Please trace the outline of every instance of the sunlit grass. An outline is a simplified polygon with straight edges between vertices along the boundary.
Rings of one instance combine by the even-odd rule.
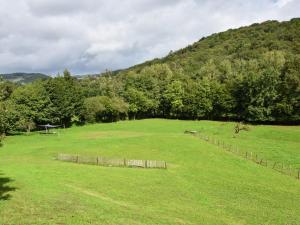
[[[60,130],[58,135],[41,135],[37,133],[27,136],[14,136],[6,138],[0,152],[0,177],[8,177],[15,181],[4,184],[17,189],[8,193],[12,196],[9,200],[0,200],[0,224],[202,224],[212,225],[217,224],[300,224],[300,181],[245,160],[191,135],[184,134],[184,130],[196,130],[203,133],[264,155],[266,157],[299,165],[300,133],[299,127],[261,126],[253,126],[249,132],[244,131],[234,136],[234,123],[202,121],[177,121],[153,119],[155,120],[128,121],[109,124],[99,124]],[[168,170],[102,167],[61,162],[54,159],[58,153],[65,153],[120,158],[165,160],[168,164]]]

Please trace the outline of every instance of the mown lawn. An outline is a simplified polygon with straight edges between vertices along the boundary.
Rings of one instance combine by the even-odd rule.
[[[197,130],[204,134],[221,141],[234,147],[237,147],[241,150],[249,152],[253,152],[253,154],[258,154],[261,158],[269,160],[273,162],[283,163],[286,165],[290,165],[294,168],[300,168],[300,126],[275,126],[253,125],[248,125],[251,131],[241,131],[236,135],[234,131],[235,123],[227,123],[208,121],[202,121],[200,126]]]
[[[198,121],[153,120],[127,121],[110,124],[99,124],[60,130],[58,135],[42,135],[38,134],[14,136],[6,138],[0,152],[0,224],[106,224],[205,224],[209,225],[238,224],[268,224],[272,225],[283,224],[300,224],[300,181],[271,170],[219,149],[218,147],[193,136],[184,134],[184,130],[196,130],[242,147],[259,151],[267,157],[300,165],[300,127],[254,126],[247,132],[242,132],[233,138],[234,123]],[[98,155],[116,158],[146,159],[167,160],[168,170],[102,167],[61,162],[54,159],[57,153],[68,153],[94,156]]]

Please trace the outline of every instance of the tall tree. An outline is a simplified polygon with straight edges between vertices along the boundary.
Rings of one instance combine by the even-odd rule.
[[[71,122],[73,116],[80,116],[82,111],[83,103],[84,99],[82,89],[77,80],[70,75],[66,70],[63,77],[58,77],[47,80],[44,84],[46,90],[49,96],[52,106],[52,123],[59,123],[64,126],[70,126]]]
[[[27,85],[21,86],[15,90],[11,97],[11,99],[17,110],[20,114],[19,126],[29,131],[34,128],[36,124],[49,122],[51,119],[51,103],[48,95],[41,82],[37,82]]]

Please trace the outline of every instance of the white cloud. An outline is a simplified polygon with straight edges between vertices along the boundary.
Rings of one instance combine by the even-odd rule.
[[[294,1],[292,0],[278,0],[275,4],[279,7],[281,8],[288,4],[288,3]]]
[[[176,50],[212,33],[270,19],[285,20],[295,17],[300,16],[300,0],[260,0],[250,1],[234,0],[230,1],[220,0],[211,1],[207,0],[113,0],[108,1],[100,0],[18,0],[14,1],[0,0],[0,73],[20,71],[30,72],[35,71],[55,74],[66,67],[74,73],[91,73],[100,72],[106,69],[117,69],[130,66],[152,58],[164,56],[171,50]]]

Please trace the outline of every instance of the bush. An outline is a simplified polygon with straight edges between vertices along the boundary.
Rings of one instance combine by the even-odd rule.
[[[235,127],[235,132],[237,135],[240,131],[244,130],[245,131],[250,131],[250,127],[246,124],[244,124],[240,122],[236,124]]]

